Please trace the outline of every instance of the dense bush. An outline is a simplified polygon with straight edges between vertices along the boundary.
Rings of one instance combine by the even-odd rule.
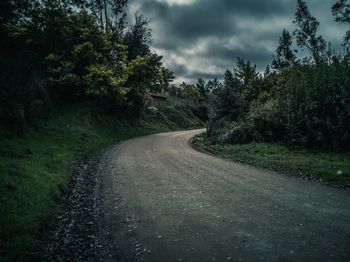
[[[229,96],[218,96],[217,113],[212,119],[210,123],[209,135],[213,141],[224,143],[245,143],[253,141],[272,141],[305,146],[339,149],[350,149],[350,143],[350,55],[342,56],[333,56],[318,65],[295,65],[284,68],[260,79],[269,87],[268,91],[261,91],[256,99],[252,100],[249,104],[249,108],[232,117],[232,113],[226,110],[223,114],[222,105],[228,103]],[[241,101],[233,98],[231,109],[237,108]],[[242,91],[230,96],[232,97],[244,97],[244,85]],[[226,121],[230,124],[222,124]]]
[[[341,54],[325,51],[325,42],[321,36],[317,34],[319,23],[310,13],[304,1],[298,0],[296,14],[294,23],[297,27],[294,33],[294,39],[299,47],[309,49],[311,56],[298,60],[292,49],[293,38],[285,29],[280,39],[280,45],[277,49],[272,63],[274,70],[267,69],[264,73],[257,73],[255,67],[248,61],[239,58],[236,66],[233,71],[226,71],[223,83],[221,87],[213,91],[216,97],[209,123],[208,138],[215,143],[248,143],[253,141],[264,142],[278,142],[315,148],[324,148],[336,150],[350,150],[350,54],[348,49]],[[345,1],[341,1],[333,6],[337,10],[343,8]],[[343,13],[336,12],[338,16]]]
[[[290,140],[294,142],[309,146],[329,146],[335,148],[349,148],[350,112],[350,57],[347,55],[341,58],[339,57],[333,57],[331,61],[314,66],[293,67],[281,72],[279,77],[286,78],[285,84],[281,86],[282,90],[278,94],[279,104],[279,108],[287,130],[287,135]]]
[[[48,105],[52,103],[60,104],[92,99],[101,101],[100,105],[110,111],[134,111],[138,117],[144,107],[147,90],[160,91],[167,88],[173,77],[173,73],[164,67],[161,61],[162,57],[150,52],[151,37],[148,25],[149,21],[140,15],[136,15],[135,24],[130,26],[125,21],[126,12],[125,8],[128,1],[124,0],[108,1],[98,4],[93,0],[80,1],[74,0],[34,1],[2,0],[0,6],[0,125],[5,126],[13,130],[21,131],[26,123],[30,123],[48,110]],[[112,10],[107,17],[101,14],[108,9]]]

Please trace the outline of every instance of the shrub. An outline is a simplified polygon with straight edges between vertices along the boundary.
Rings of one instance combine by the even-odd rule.
[[[263,86],[257,98],[249,102],[248,111],[236,111],[240,114],[232,118],[231,109],[235,109],[240,104],[243,96],[238,93],[231,104],[227,104],[227,96],[218,96],[218,100],[215,113],[211,116],[208,136],[214,141],[221,143],[245,143],[252,141],[281,142],[315,148],[324,148],[336,150],[350,150],[350,144],[350,58],[349,54],[344,56],[332,56],[326,61],[315,65],[311,64],[297,65],[286,67],[270,75],[258,79],[260,86]],[[239,92],[245,93],[244,89]],[[225,104],[225,110],[222,109]]]

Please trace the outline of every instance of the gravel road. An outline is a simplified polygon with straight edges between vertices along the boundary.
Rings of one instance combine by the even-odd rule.
[[[96,215],[97,230],[95,242],[99,243],[96,255],[100,261],[148,261],[152,262],[193,261],[350,261],[350,192],[252,167],[220,159],[194,150],[189,144],[190,138],[204,130],[194,130],[159,134],[128,140],[107,150],[104,157],[100,161],[96,172],[101,181],[97,183],[101,200],[100,214]]]

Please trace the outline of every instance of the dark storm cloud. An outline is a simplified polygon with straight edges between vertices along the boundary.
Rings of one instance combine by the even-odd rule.
[[[233,49],[223,46],[214,45],[214,44],[208,46],[203,55],[209,59],[228,60],[232,63],[234,58],[235,60],[238,56],[246,59],[254,61],[256,63],[262,63],[266,61],[271,58],[269,51],[266,46],[257,43],[253,44],[248,44],[243,47],[238,47]]]
[[[178,74],[179,75],[186,76],[188,75],[188,71],[185,65],[178,64],[174,63],[172,66],[172,70]]]
[[[236,32],[239,29],[234,20],[239,16],[256,18],[270,16],[287,14],[290,10],[283,3],[287,1],[275,0],[266,1],[256,0],[239,0],[235,1],[231,0],[201,0],[196,1],[192,4],[179,5],[169,5],[167,1],[147,0],[143,0],[141,10],[152,17],[153,20],[161,21],[161,26],[170,34],[176,37],[180,36],[189,39],[193,39],[209,35],[226,36]]]
[[[185,0],[131,0],[130,7],[130,12],[140,12],[151,19],[151,26],[154,40],[153,48],[159,53],[163,55],[166,66],[175,72],[178,81],[192,81],[201,76],[208,78],[220,78],[227,68],[232,68],[238,56],[248,59],[257,64],[260,71],[269,63],[278,44],[278,39],[283,27],[293,31],[292,22],[296,4],[296,0]],[[328,41],[336,42],[334,46],[338,46],[345,28],[342,28],[334,22],[329,10],[333,1],[307,0],[307,2],[313,15],[321,22],[321,32]]]

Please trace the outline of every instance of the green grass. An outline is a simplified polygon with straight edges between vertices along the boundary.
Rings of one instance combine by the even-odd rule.
[[[223,145],[216,145],[209,142],[204,135],[199,135],[193,141],[194,145],[215,155],[228,159],[274,170],[278,172],[315,179],[321,179],[327,182],[344,187],[350,187],[350,153],[321,152],[315,151],[310,151],[300,148],[291,148],[283,145],[263,143],[239,144],[233,145],[229,144]],[[339,170],[343,174],[336,174]]]
[[[58,200],[67,187],[70,179],[69,166],[77,155],[83,155],[86,160],[92,156],[99,150],[117,141],[147,134],[180,129],[199,127],[203,124],[189,112],[170,108],[161,111],[145,113],[140,120],[134,121],[119,120],[114,117],[96,113],[98,108],[90,104],[75,105],[57,108],[49,120],[41,122],[38,128],[28,128],[23,134],[16,136],[8,133],[4,130],[0,130],[0,260],[27,260],[31,257],[35,259],[38,247],[38,239],[40,239],[40,230],[43,224],[47,223],[57,215],[59,211],[57,207]]]

